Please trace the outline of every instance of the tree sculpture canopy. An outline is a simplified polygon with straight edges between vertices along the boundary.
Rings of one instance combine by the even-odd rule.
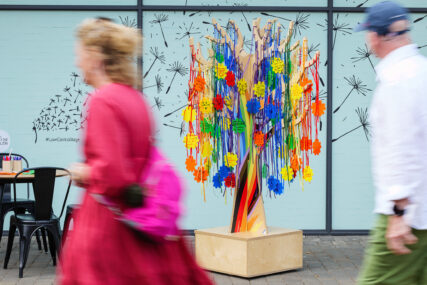
[[[211,177],[214,187],[224,191],[235,189],[231,232],[251,231],[265,233],[267,229],[261,192],[262,180],[265,179],[269,190],[276,195],[282,194],[286,184],[298,179],[303,183],[312,181],[313,171],[309,164],[310,154],[319,155],[321,147],[317,129],[319,117],[325,112],[325,105],[319,98],[319,51],[309,60],[307,52],[307,40],[291,44],[293,25],[291,21],[286,37],[282,38],[281,25],[274,20],[269,20],[264,27],[260,29],[260,19],[253,20],[253,44],[249,54],[243,48],[244,41],[240,30],[234,22],[230,21],[226,32],[213,18],[214,36],[205,36],[210,40],[211,46],[208,59],[202,57],[200,43],[196,47],[190,38],[191,57],[188,102],[188,106],[182,111],[183,119],[188,125],[188,131],[183,141],[187,150],[186,169],[194,174],[194,179],[202,184],[203,194],[205,193],[204,183]]]

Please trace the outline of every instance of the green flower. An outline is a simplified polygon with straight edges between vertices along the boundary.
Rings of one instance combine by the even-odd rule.
[[[236,119],[232,121],[232,125],[233,131],[239,134],[243,133],[245,129],[245,124],[243,120],[241,119]]]
[[[202,134],[203,133],[211,133],[211,136],[214,130],[212,123],[206,118],[204,120],[200,122],[200,126]]]

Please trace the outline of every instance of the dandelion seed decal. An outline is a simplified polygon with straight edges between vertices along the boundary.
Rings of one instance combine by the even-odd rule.
[[[157,89],[157,93],[160,93],[162,91],[164,84],[161,79],[160,75],[156,75],[155,78],[156,84],[148,86],[144,86],[143,89],[151,88],[152,87],[156,87]]]
[[[367,88],[367,85],[362,82],[359,78],[357,78],[353,75],[352,77],[348,78],[344,77],[344,78],[349,86],[350,85],[352,87],[348,94],[347,95],[341,103],[334,111],[333,113],[336,113],[346,101],[352,93],[354,91],[361,95],[366,96],[367,92],[372,91],[371,89]]]
[[[370,0],[365,0],[365,1],[357,5],[356,7],[361,7],[369,1]]]
[[[181,75],[182,76],[186,75],[188,73],[188,69],[181,63],[177,61],[175,61],[167,71],[170,72],[174,73],[174,74],[166,92],[167,95],[169,92],[173,82],[177,74]]]
[[[184,22],[183,26],[179,26],[178,29],[182,31],[182,32],[177,33],[178,37],[180,35],[182,36],[176,39],[180,40],[183,39],[185,37],[190,38],[190,36],[195,34],[199,34],[201,33],[195,30],[199,30],[199,28],[195,27],[193,32],[193,21],[188,28],[185,24]]]
[[[308,22],[309,14],[299,13],[296,16],[294,23],[294,34],[293,32],[294,39],[298,33],[299,36],[300,35],[302,30],[307,30],[309,27]]]
[[[163,65],[165,62],[165,56],[163,52],[159,52],[159,51],[158,47],[151,47],[150,49],[150,53],[154,56],[154,60],[152,62],[150,66],[144,75],[144,79],[146,77],[151,70],[154,65],[157,62],[155,61],[160,61]]]
[[[76,81],[76,80],[79,76],[77,73],[73,72],[72,71],[71,75],[73,83],[73,87],[75,87]]]
[[[241,13],[246,23],[249,30],[250,31],[252,31],[251,26],[248,21],[243,11],[241,11]],[[234,6],[240,7],[247,6],[249,5],[246,3],[239,3],[235,2],[237,3],[233,3],[233,7]]]
[[[137,27],[137,23],[136,19],[130,19],[130,17],[129,16],[123,17],[119,16],[120,21],[122,25],[124,25],[128,27],[135,28]]]
[[[183,123],[182,122],[180,127],[175,126],[165,123],[163,123],[164,126],[169,127],[171,128],[180,130],[180,137],[182,137],[185,132],[185,124]]]
[[[427,15],[425,15],[423,16],[418,18],[413,21],[413,23],[417,23],[417,22],[421,21],[427,17]]]
[[[286,21],[290,21],[292,20],[279,16],[270,14],[265,12],[261,12],[260,14],[265,16],[281,19]]]
[[[338,137],[334,139],[332,139],[332,142],[334,142],[347,135],[351,133],[360,128],[363,128],[364,133],[367,140],[368,141],[369,141],[370,133],[370,125],[368,121],[368,112],[367,108],[363,109],[359,107],[355,110],[359,119],[360,125],[345,133]]]
[[[366,44],[365,44],[364,48],[358,47],[356,51],[356,53],[359,55],[355,57],[350,58],[353,60],[353,63],[365,60],[367,59],[369,62],[371,66],[375,73],[375,68],[372,62],[370,57],[372,54],[372,53],[369,49]]]
[[[155,20],[150,21],[150,23],[155,24],[159,24],[160,30],[161,28],[162,38],[163,36],[165,46],[168,47],[167,41],[166,41],[162,25],[162,23],[168,21],[168,17],[169,16],[162,13],[160,14],[155,14]]]
[[[152,108],[154,107],[158,107],[156,108],[160,111],[163,106],[164,108],[164,106],[160,98],[161,97],[157,97],[153,98],[155,99],[155,103],[152,107]]]
[[[184,105],[176,109],[171,112],[164,115],[164,117],[167,117],[185,108],[186,106],[187,108],[187,104]]]

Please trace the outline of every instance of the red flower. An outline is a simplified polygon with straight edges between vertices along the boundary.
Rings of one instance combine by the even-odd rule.
[[[228,71],[226,77],[225,76],[226,84],[230,87],[231,87],[235,85],[235,76],[232,71]]]
[[[234,188],[236,184],[236,180],[235,175],[234,173],[230,173],[225,179],[225,185],[226,187],[230,187]]]
[[[221,95],[219,94],[217,94],[213,99],[213,103],[214,107],[217,111],[221,111],[222,110],[224,105],[224,101]]]
[[[261,131],[257,131],[256,133],[255,131],[254,137],[254,141],[256,146],[262,147],[264,144],[264,135]]]
[[[302,152],[303,151],[307,151],[311,149],[312,147],[312,141],[305,136],[304,135],[301,139],[300,143],[301,147]]]

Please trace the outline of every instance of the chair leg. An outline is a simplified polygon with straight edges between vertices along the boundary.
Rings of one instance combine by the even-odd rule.
[[[67,214],[65,218],[63,231],[62,238],[61,243],[62,241],[62,246],[63,246],[66,240],[70,225],[72,217],[72,215],[71,214]]]
[[[40,231],[36,231],[35,233],[36,235],[36,239],[38,246],[38,250],[42,250],[40,237],[39,232]]]
[[[50,251],[54,267],[55,265],[56,267],[56,250],[55,243],[53,235],[50,231],[51,230],[47,230],[47,231],[49,246]]]
[[[40,230],[42,234],[42,235],[43,244],[44,248],[46,254],[48,252],[48,248],[46,240],[46,232],[45,228],[41,228]]]
[[[19,262],[19,278],[22,278],[23,276],[23,270],[25,266],[28,256],[29,251],[29,247],[30,243],[28,237],[24,234],[20,236],[20,246],[19,251],[20,249]]]
[[[7,267],[10,257],[12,249],[14,238],[15,238],[16,226],[12,221],[12,217],[9,229],[9,235],[8,237],[7,248],[4,263],[4,269],[7,269]]]
[[[0,241],[1,243],[3,233],[4,219],[7,213],[7,211],[4,211],[3,207],[0,206],[1,207],[0,216]]]

